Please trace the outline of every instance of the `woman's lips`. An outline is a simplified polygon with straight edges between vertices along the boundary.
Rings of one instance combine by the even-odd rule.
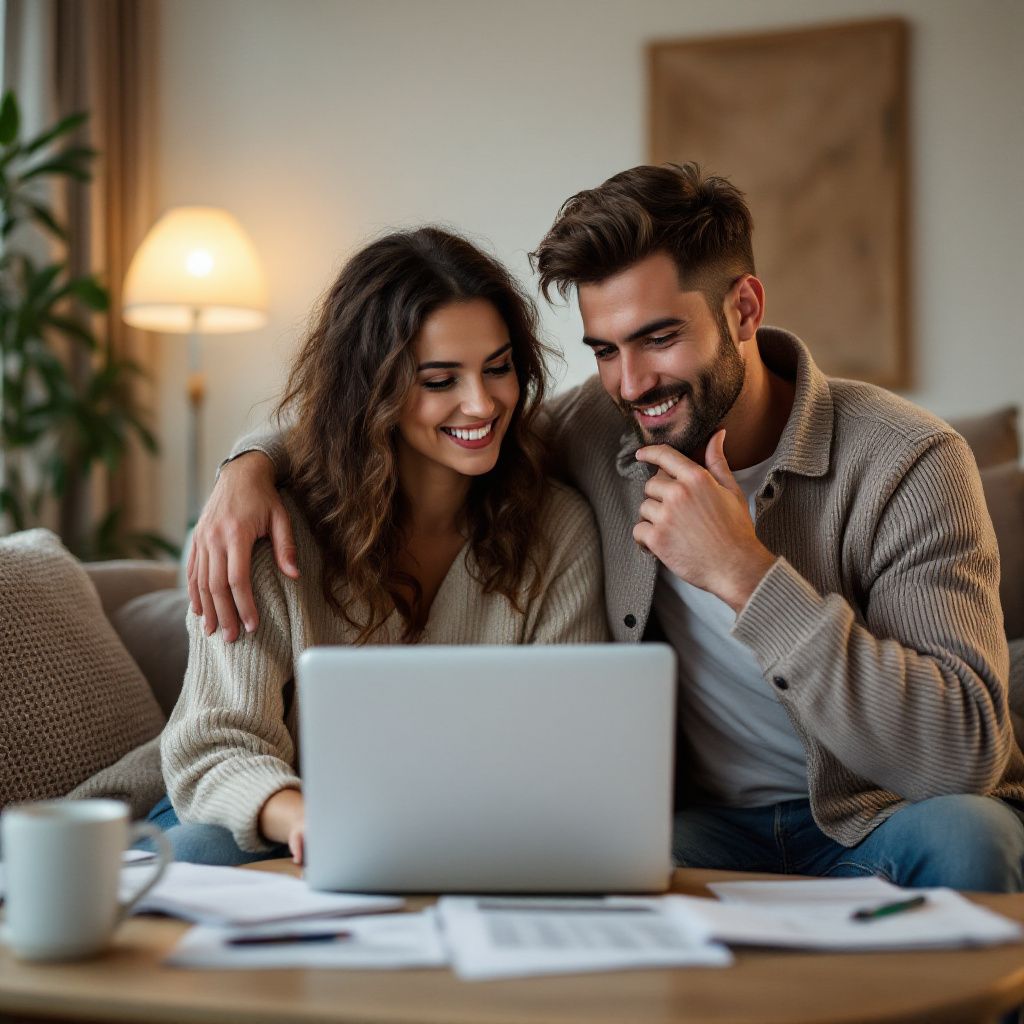
[[[441,427],[441,432],[450,440],[461,448],[475,450],[485,448],[494,442],[495,434],[496,419],[483,424],[470,427]],[[463,436],[458,436],[455,431]]]

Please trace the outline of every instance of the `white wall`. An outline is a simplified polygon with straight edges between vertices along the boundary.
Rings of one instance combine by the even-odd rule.
[[[527,258],[565,197],[645,158],[645,45],[649,40],[896,14],[911,21],[912,271],[918,385],[910,396],[946,416],[1024,399],[1024,332],[1018,312],[1024,281],[1022,66],[1018,50],[1024,35],[1024,5],[1017,0],[664,0],[516,0],[165,0],[161,9],[161,205],[199,203],[226,206],[246,225],[265,263],[271,290],[271,323],[260,332],[205,341],[209,388],[203,472],[207,481],[236,434],[267,417],[307,311],[349,250],[386,227],[441,220],[479,239],[528,280]],[[184,346],[170,336],[162,343],[159,424],[164,441],[162,529],[177,536],[184,517]],[[568,356],[566,383],[579,381],[592,369],[573,311],[545,310],[545,325]]]

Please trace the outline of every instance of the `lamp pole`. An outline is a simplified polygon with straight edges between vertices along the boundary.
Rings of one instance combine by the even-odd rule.
[[[191,311],[191,328],[189,333],[188,368],[186,387],[189,405],[187,488],[187,529],[191,529],[197,522],[200,510],[200,482],[201,416],[205,392],[205,380],[202,368],[201,340],[199,330],[200,310],[194,307]]]

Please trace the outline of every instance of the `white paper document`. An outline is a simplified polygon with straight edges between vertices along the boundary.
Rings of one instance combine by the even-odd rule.
[[[340,968],[357,970],[443,967],[449,962],[432,909],[417,913],[404,913],[348,918],[334,926],[324,920],[296,922],[290,925],[275,924],[241,929],[198,925],[190,929],[164,961],[169,966],[199,969]],[[229,940],[243,935],[247,937],[285,938],[292,941],[233,946]],[[294,941],[297,936],[332,936],[312,941]]]
[[[536,975],[602,971],[648,967],[703,966],[728,966],[733,960],[726,948],[710,941],[703,925],[696,919],[666,914],[662,900],[620,897],[597,899],[443,897],[438,904],[438,913],[456,974],[465,981]]]
[[[139,904],[135,913],[157,912],[198,923],[214,925],[244,924],[249,925],[279,921],[373,913],[400,909],[405,904],[401,898],[327,893],[312,890],[300,879],[270,872],[175,862],[169,865],[163,878]],[[150,864],[124,866],[121,877],[121,898],[126,898],[140,887],[153,869]]]
[[[767,883],[724,883],[711,886],[717,893],[727,884],[727,901],[681,896],[665,897],[670,912],[701,926],[715,939],[726,944],[839,951],[931,949],[995,945],[1023,941],[1023,926],[973,902],[951,889],[902,889],[869,877],[862,885],[844,884],[831,880]],[[858,910],[873,910],[892,901],[924,896],[924,903],[907,910],[867,920],[856,920],[853,915]]]
[[[720,899],[727,902],[762,905],[783,905],[789,907],[826,904],[868,906],[878,903],[900,899],[910,892],[877,876],[852,878],[769,881],[748,881],[709,883],[707,887]]]

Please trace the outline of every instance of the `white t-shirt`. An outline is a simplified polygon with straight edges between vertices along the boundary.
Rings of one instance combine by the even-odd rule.
[[[801,741],[749,648],[729,634],[736,617],[731,608],[718,598],[677,578],[666,566],[660,564],[653,608],[667,639],[677,652],[679,687],[679,734],[684,743],[680,755],[686,758],[687,789],[692,787],[701,798],[729,806],[751,807],[808,797],[805,753]],[[769,474],[772,459],[733,474],[747,498],[753,516],[756,496]]]

